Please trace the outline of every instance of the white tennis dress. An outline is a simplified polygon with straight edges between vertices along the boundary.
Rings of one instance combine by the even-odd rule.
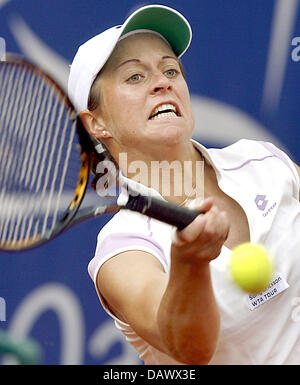
[[[221,326],[217,348],[209,364],[300,364],[300,223],[299,180],[295,167],[287,155],[270,143],[247,140],[241,140],[223,149],[207,149],[195,141],[193,143],[215,170],[219,186],[226,194],[236,200],[245,211],[249,225],[251,242],[258,242],[265,245],[274,256],[276,268],[276,272],[269,289],[254,298],[241,291],[228,279],[226,266],[230,250],[223,246],[220,256],[210,263],[211,274],[215,295],[221,313]],[[89,274],[95,283],[100,266],[106,261],[122,251],[131,250],[142,250],[150,253],[158,259],[167,274],[170,267],[170,249],[173,227],[139,214],[122,209],[100,231],[95,255],[88,265]],[[134,347],[145,364],[180,364],[167,355],[160,352],[135,333],[131,326],[119,320],[111,313],[98,292],[101,303],[109,315],[114,319],[116,327],[123,332],[127,340]],[[156,191],[151,193],[161,197]]]

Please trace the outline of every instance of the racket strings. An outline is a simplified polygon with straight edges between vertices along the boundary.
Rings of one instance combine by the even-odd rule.
[[[29,155],[32,153],[34,154],[37,147],[37,140],[38,136],[33,137],[33,130],[30,129],[31,124],[36,125],[37,119],[37,115],[33,108],[34,104],[41,102],[40,97],[42,86],[42,81],[33,89],[34,79],[30,74],[26,73],[26,78],[19,79],[18,86],[22,91],[22,97],[19,102],[15,101],[18,108],[13,120],[15,127],[19,127],[18,133],[22,135],[21,140],[27,143],[27,146],[21,146],[19,153],[19,157],[23,159],[23,164],[21,168],[17,162],[13,162],[16,168],[14,172],[15,177],[12,181],[18,180],[19,187],[16,192],[19,193],[21,185],[26,190],[32,191],[32,181],[36,179],[34,177],[29,179],[30,173],[25,171],[31,169],[34,157]],[[30,221],[26,229],[30,230],[32,221],[32,213],[35,209],[34,203],[29,194],[23,194],[23,198],[22,206],[18,205],[14,209],[14,216],[10,217],[15,220],[14,227],[10,225],[10,230],[8,235],[4,234],[9,240],[16,241],[16,236],[20,230],[19,238],[24,238],[26,219]],[[11,205],[10,210],[14,207],[15,200],[14,196],[10,196],[10,201]],[[9,225],[9,218],[7,216],[6,225]],[[35,162],[35,168],[38,164],[38,158]],[[10,168],[6,169],[12,172]],[[37,129],[41,129],[39,125]],[[23,75],[25,74],[22,70]],[[33,95],[30,97],[26,96]],[[30,142],[32,146],[29,145]]]
[[[27,136],[24,135],[24,139],[27,140],[28,146],[24,147],[25,151],[21,154],[23,158],[22,176],[19,180],[19,185],[32,193],[25,195],[24,203],[24,207],[26,207],[26,211],[22,210],[16,212],[14,227],[10,227],[10,232],[8,236],[12,241],[16,241],[17,234],[22,239],[27,239],[31,231],[33,236],[36,236],[38,232],[38,226],[40,218],[39,214],[42,201],[45,195],[42,192],[39,198],[37,194],[39,191],[40,184],[36,182],[39,177],[37,173],[38,167],[44,163],[40,160],[41,146],[38,145],[40,141],[43,143],[45,139],[46,131],[42,125],[42,114],[38,114],[36,109],[32,108],[37,104],[41,106],[41,112],[45,108],[46,101],[49,97],[49,89],[45,94],[43,100],[41,100],[43,82],[40,81],[36,87],[36,91],[33,97],[32,101],[25,110],[25,114],[22,116],[24,121],[28,122],[27,127],[29,130],[26,130]],[[34,130],[30,130],[29,126],[35,126],[40,135],[34,135]],[[32,230],[35,216],[37,219],[35,223],[36,231]],[[22,83],[20,88],[26,90]],[[42,166],[40,169],[40,175],[42,172]],[[32,172],[26,172],[26,170],[32,170]],[[34,187],[34,182],[37,185]]]
[[[0,216],[0,244],[9,246],[19,242],[23,244],[34,240],[52,229],[63,214],[72,198],[77,181],[77,177],[80,166],[80,159],[77,147],[78,142],[75,133],[75,124],[74,113],[56,86],[38,71],[34,71],[30,66],[20,63],[0,62]]]
[[[64,111],[63,108],[60,108],[56,126],[55,135],[56,146],[59,144],[55,160],[54,157],[55,152],[51,151],[50,162],[55,162],[55,166],[50,189],[48,203],[44,222],[42,231],[45,232],[46,231],[47,223],[46,219],[48,218],[50,210],[51,202],[55,202],[52,220],[52,224],[50,225],[51,229],[56,222],[56,221],[59,208],[59,204],[61,200],[61,196],[62,192],[64,186],[68,163],[72,147],[75,130],[71,130],[71,135],[67,140],[67,133],[69,126],[69,118],[67,114],[67,119],[64,120],[64,124],[61,124],[62,120],[62,116]],[[66,151],[63,151],[63,143],[67,143]],[[62,132],[59,139],[59,143],[57,143],[58,139],[58,134],[62,128]],[[59,175],[59,164],[63,166],[61,171],[61,175]],[[65,156],[63,164],[61,162],[62,158],[63,154]],[[57,181],[59,181],[57,190],[56,188]],[[54,201],[53,198],[56,191],[56,195]],[[52,145],[52,150],[55,148]],[[60,125],[57,123],[60,122]]]
[[[14,164],[14,153],[9,151],[9,146],[5,146],[5,143],[10,143],[16,147],[17,140],[18,140],[17,136],[13,130],[7,130],[10,121],[12,125],[14,124],[12,104],[8,104],[8,100],[5,98],[2,106],[3,110],[7,111],[6,115],[2,119],[1,126],[5,127],[3,138],[1,142],[1,164],[5,164],[5,168],[1,174],[1,183],[2,185],[0,199],[3,203],[2,211],[4,208],[4,213],[9,212],[13,212],[15,216],[15,211],[12,205],[11,196],[7,194],[11,189],[11,181],[8,176],[15,171],[13,166]],[[1,100],[2,100],[7,88],[10,88],[11,94],[12,99],[17,101],[16,94],[17,86],[17,82],[11,82],[15,78],[19,79],[20,71],[16,71],[16,68],[13,69],[9,75],[3,78],[8,82],[3,81],[2,87]],[[8,221],[6,220],[3,225],[3,232],[5,236],[8,229]],[[24,73],[20,74],[24,76]]]
[[[10,221],[14,220],[15,221],[16,231],[18,229],[22,216],[27,213],[23,213],[25,206],[28,210],[28,202],[23,194],[23,206],[15,205],[15,195],[13,189],[13,183],[15,180],[19,180],[19,187],[21,182],[19,170],[25,170],[27,167],[27,163],[28,157],[24,152],[28,147],[17,146],[17,140],[26,140],[26,136],[28,135],[28,130],[24,130],[24,126],[23,122],[29,122],[28,115],[31,111],[24,101],[27,93],[28,83],[28,74],[21,69],[23,68],[18,68],[12,88],[9,84],[7,88],[11,90],[10,99],[15,103],[8,104],[8,98],[6,97],[3,110],[7,111],[5,118],[6,127],[19,127],[18,131],[8,130],[10,136],[3,139],[2,144],[10,143],[10,146],[6,146],[6,150],[3,154],[2,165],[4,159],[7,159],[7,154],[11,154],[11,159],[15,156],[14,152],[10,151],[11,148],[16,148],[20,147],[19,157],[23,157],[24,163],[23,162],[24,168],[18,167],[20,162],[7,162],[6,167],[3,174],[5,175],[3,182],[3,186],[2,193],[11,192],[11,195],[6,194],[7,206],[8,215],[6,217],[4,223],[2,236],[9,239],[12,239],[13,227],[9,227]],[[14,178],[8,179],[9,183],[5,182],[10,175],[14,175]],[[22,89],[22,93],[15,91],[18,89]],[[24,110],[28,114],[24,115]],[[19,192],[18,188],[15,192]],[[18,232],[14,231],[15,235]],[[21,122],[21,117],[23,118]],[[22,135],[22,137],[17,136]]]
[[[33,144],[29,151],[25,152],[24,157],[24,162],[26,165],[23,170],[24,180],[24,185],[32,191],[35,197],[34,205],[32,208],[35,212],[37,219],[35,223],[35,229],[31,231],[34,237],[38,234],[38,230],[40,221],[40,215],[42,208],[42,204],[45,197],[47,185],[47,181],[42,185],[43,166],[46,161],[46,156],[49,144],[50,137],[42,123],[41,114],[39,114],[31,108],[29,111],[31,116],[33,116],[33,125],[37,127],[38,132],[40,132],[40,135],[34,137],[32,131],[28,141]],[[21,235],[20,233],[20,238],[28,238],[33,225],[34,225],[34,216],[28,214],[31,212],[27,212],[27,216],[28,224],[23,216]],[[49,102],[46,111],[45,108],[46,100],[49,100],[50,89],[49,91],[48,89],[42,103],[40,98],[38,98],[37,102],[41,107],[41,111],[45,111],[45,120],[47,123],[47,118],[50,112],[50,108],[51,104]],[[24,171],[28,169],[32,169],[31,173]],[[41,93],[41,89],[40,87],[38,94],[40,97]],[[35,158],[30,155],[35,153]],[[27,225],[26,235],[25,235],[26,225]]]
[[[5,146],[5,142],[11,142],[16,143],[17,137],[13,130],[9,130],[7,129],[12,117],[12,106],[8,104],[8,103],[5,97],[2,109],[8,112],[6,114],[1,120],[1,124],[5,129],[5,135],[1,143],[1,149],[0,149],[2,157],[3,162],[6,161],[7,168],[2,176],[3,180],[3,184],[5,188],[10,188],[7,181],[9,176],[9,170],[11,166],[12,162],[14,158],[14,154],[9,151],[9,147]],[[15,98],[15,94],[17,85],[12,83],[12,79],[14,75],[13,71],[7,79],[7,85],[11,90],[12,98]],[[5,84],[3,83],[2,88],[1,86],[2,90],[1,101],[3,96],[5,96]]]

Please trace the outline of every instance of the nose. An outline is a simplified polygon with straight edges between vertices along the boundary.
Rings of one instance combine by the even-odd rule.
[[[172,86],[170,80],[165,75],[161,73],[156,73],[158,74],[155,74],[152,86],[151,93],[151,94],[155,94],[164,92],[168,90],[172,90]]]

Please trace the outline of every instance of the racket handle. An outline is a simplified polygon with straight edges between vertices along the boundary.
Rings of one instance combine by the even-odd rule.
[[[136,211],[148,216],[174,226],[181,230],[191,223],[202,211],[198,211],[189,209],[149,196],[144,196],[140,195],[134,196],[130,195],[127,203],[124,208],[134,211]]]

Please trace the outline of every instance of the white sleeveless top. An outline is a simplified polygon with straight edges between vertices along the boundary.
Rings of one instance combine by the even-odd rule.
[[[299,179],[295,168],[289,157],[270,143],[247,140],[241,140],[234,144],[222,149],[207,149],[193,140],[195,146],[215,169],[219,187],[229,196],[237,201],[244,210],[249,224],[251,242],[258,242],[266,246],[275,259],[276,274],[269,290],[254,298],[238,289],[228,278],[226,267],[230,250],[223,246],[220,256],[210,262],[211,275],[216,299],[219,306],[221,317],[220,334],[216,350],[210,364],[300,364],[300,224]],[[151,253],[160,261],[165,272],[169,273],[171,239],[173,227],[136,213],[121,209],[100,231],[95,255],[88,265],[89,274],[95,283],[97,274],[102,264],[115,255],[127,250],[141,250]],[[114,320],[116,327],[123,332],[127,340],[134,347],[145,364],[181,364],[168,356],[160,352],[135,333],[131,326],[117,319],[107,308],[99,292],[98,293],[102,306]],[[155,190],[154,194],[161,197]]]

